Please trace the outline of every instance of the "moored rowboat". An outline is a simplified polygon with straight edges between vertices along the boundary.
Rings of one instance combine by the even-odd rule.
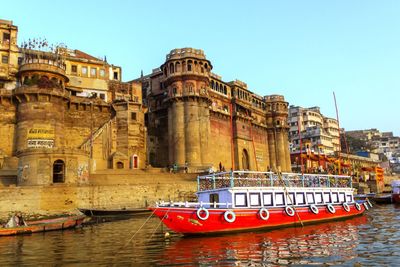
[[[150,208],[162,221],[167,227],[176,232],[188,235],[222,233],[226,232],[283,227],[327,221],[353,217],[362,214],[372,206],[369,201],[354,201],[351,177],[345,176],[298,174],[285,173],[280,175],[269,172],[253,172],[235,171],[229,172],[212,174],[198,177],[198,196],[199,202],[195,203],[183,202],[167,202],[157,203],[155,207]]]
[[[23,226],[8,228],[0,228],[0,236],[5,236],[25,234],[29,234],[39,232],[68,229],[69,228],[73,228],[82,224],[86,216],[82,215],[75,216],[71,216],[55,218],[51,219],[47,219],[32,221],[27,221],[28,226]]]

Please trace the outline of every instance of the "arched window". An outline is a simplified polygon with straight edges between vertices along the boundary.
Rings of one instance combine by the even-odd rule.
[[[168,68],[164,67],[164,75],[167,76],[167,69]]]
[[[178,62],[176,62],[175,67],[175,72],[180,72],[181,70],[181,64]]]
[[[211,84],[211,88],[214,89],[214,81],[212,79]]]
[[[227,89],[225,85],[224,88],[224,94],[227,95]]]
[[[246,149],[243,149],[242,154],[242,166],[243,170],[249,170],[250,168],[249,161],[249,157],[248,153]]]
[[[192,60],[189,60],[188,62],[187,69],[188,71],[192,71],[192,62],[193,64]]]
[[[60,160],[56,160],[53,164],[53,183],[64,183],[65,177],[65,165],[64,161],[59,159]]]
[[[214,84],[216,85],[215,88],[216,91],[219,91],[219,87],[218,83]]]
[[[172,63],[170,63],[170,72],[171,74],[174,73],[174,64]]]
[[[139,159],[137,155],[136,154],[132,156],[132,163],[131,168],[136,169],[138,168],[139,164]]]

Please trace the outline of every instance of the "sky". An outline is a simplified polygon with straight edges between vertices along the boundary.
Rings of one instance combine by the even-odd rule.
[[[108,62],[122,67],[124,82],[139,77],[142,69],[145,75],[164,63],[166,54],[174,48],[192,47],[203,50],[213,66],[213,72],[221,76],[227,82],[238,79],[247,83],[249,89],[258,95],[282,94],[290,105],[306,107],[319,106],[324,116],[336,118],[333,92],[335,92],[338,107],[340,126],[348,130],[376,128],[383,132],[390,131],[400,137],[400,1],[340,0],[331,1],[289,0],[272,1],[268,0],[250,0],[246,1],[226,0],[176,1],[172,0],[130,1],[126,0],[46,1],[38,0],[32,1],[20,0],[3,2],[0,9],[0,18],[10,20],[19,28],[18,44],[30,38],[43,37],[53,44],[64,43],[68,48],[81,50],[96,57],[107,57]]]

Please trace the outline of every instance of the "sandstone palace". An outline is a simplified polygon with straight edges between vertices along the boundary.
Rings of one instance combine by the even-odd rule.
[[[277,170],[289,171],[291,167],[288,140],[288,104],[281,95],[260,96],[250,91],[245,83],[237,80],[226,83],[212,71],[212,64],[201,50],[190,48],[174,49],[168,54],[164,63],[150,74],[142,76],[130,82],[122,82],[121,68],[108,63],[105,58],[100,59],[60,45],[47,50],[45,40],[31,40],[27,43],[17,44],[18,28],[10,21],[0,20],[0,179],[17,179],[17,185],[47,185],[56,183],[77,184],[89,184],[90,174],[109,169],[165,169],[175,166],[178,171],[200,172],[221,169]]]

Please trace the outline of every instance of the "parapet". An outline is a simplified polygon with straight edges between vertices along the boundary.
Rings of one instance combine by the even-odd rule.
[[[245,89],[247,89],[247,84],[244,82],[240,80],[236,79],[235,80],[228,83],[229,84],[233,86],[237,86],[241,87]]]
[[[171,50],[169,54],[167,54],[166,59],[167,61],[173,59],[180,59],[190,57],[202,59],[206,60],[206,57],[203,50],[199,49],[189,48],[178,48],[180,49],[175,49]]]
[[[268,96],[264,96],[265,101],[273,102],[276,101],[285,101],[284,96],[282,95],[266,95]]]

